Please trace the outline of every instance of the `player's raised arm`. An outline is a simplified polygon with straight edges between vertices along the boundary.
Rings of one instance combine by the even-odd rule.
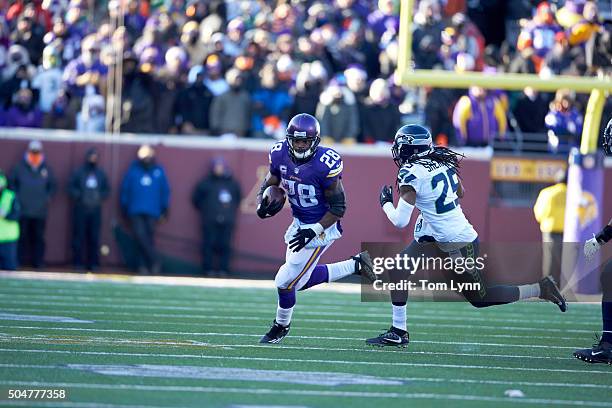
[[[309,228],[302,228],[295,234],[289,243],[289,247],[295,252],[299,251],[303,248],[313,239],[342,218],[346,210],[346,201],[344,189],[341,179],[337,177],[324,191],[325,199],[329,206],[328,210],[318,222]]]
[[[383,186],[380,193],[380,203],[383,210],[393,225],[399,228],[402,228],[409,224],[416,200],[416,191],[411,185],[401,185],[399,190],[400,194],[397,207],[394,207],[393,202],[393,194],[391,186]]]
[[[587,259],[590,259],[600,248],[603,245],[612,239],[612,218],[607,225],[596,235],[592,238],[586,241],[584,247],[584,253]]]

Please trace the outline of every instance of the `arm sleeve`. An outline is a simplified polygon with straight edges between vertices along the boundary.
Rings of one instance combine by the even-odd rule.
[[[393,225],[399,228],[403,228],[409,224],[412,213],[414,209],[413,205],[400,198],[396,209],[392,203],[388,202],[383,206],[383,210]]]

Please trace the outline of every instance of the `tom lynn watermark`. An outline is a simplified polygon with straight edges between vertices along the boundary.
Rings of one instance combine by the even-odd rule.
[[[377,257],[373,258],[373,271],[380,278],[372,283],[373,289],[379,291],[412,290],[446,291],[451,290],[455,291],[472,290],[479,291],[481,288],[479,282],[461,282],[451,279],[446,282],[431,282],[427,279],[410,280],[406,279],[402,279],[392,282],[385,282],[380,277],[387,272],[394,271],[401,271],[413,275],[420,270],[435,270],[452,272],[459,275],[476,271],[481,272],[485,267],[485,262],[487,255],[476,257],[428,257],[424,255],[415,257],[404,254],[398,254],[393,257]]]

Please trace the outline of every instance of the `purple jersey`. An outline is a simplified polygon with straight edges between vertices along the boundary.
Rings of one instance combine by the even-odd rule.
[[[317,223],[328,210],[329,206],[325,199],[324,192],[328,187],[342,176],[343,164],[340,155],[332,149],[319,146],[312,157],[307,162],[298,165],[292,160],[288,151],[287,140],[276,143],[272,148],[269,155],[270,163],[270,173],[281,179],[281,186],[287,193],[294,217],[304,224]]]

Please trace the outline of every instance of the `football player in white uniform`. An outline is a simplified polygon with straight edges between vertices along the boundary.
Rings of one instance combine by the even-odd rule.
[[[574,357],[589,363],[597,363],[612,364],[612,260],[608,259],[600,274],[600,280],[603,294],[602,297],[602,334],[598,343],[594,344],[592,348],[581,349],[577,350],[573,353]],[[584,254],[588,260],[604,245],[608,242],[612,241],[612,218],[607,225],[596,235],[584,243]],[[603,149],[606,154],[612,155],[612,119],[610,119],[604,131],[604,138]]]
[[[463,213],[458,200],[464,195],[464,189],[458,174],[462,156],[444,147],[433,146],[430,131],[419,125],[405,125],[397,131],[392,148],[393,159],[399,168],[397,182],[400,197],[396,208],[393,204],[392,186],[383,186],[380,195],[380,203],[389,220],[399,229],[408,225],[414,208],[418,208],[420,215],[415,226],[414,241],[401,253],[410,257],[477,258],[479,253],[478,235]],[[537,283],[526,285],[503,285],[487,286],[480,270],[468,268],[464,273],[444,271],[445,280],[472,284],[467,287],[480,287],[479,290],[467,289],[460,292],[472,305],[479,308],[515,302],[522,299],[538,297],[556,303],[562,312],[566,310],[566,303],[550,275]],[[393,290],[391,294],[393,306],[392,327],[380,336],[366,340],[366,344],[380,346],[407,346],[409,339],[406,323],[406,303],[409,292]],[[405,278],[408,271],[394,271]]]

